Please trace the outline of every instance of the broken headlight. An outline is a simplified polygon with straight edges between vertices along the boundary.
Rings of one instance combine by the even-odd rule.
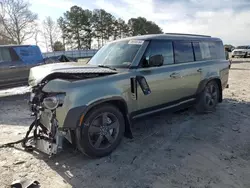
[[[65,94],[58,94],[56,95],[49,96],[45,98],[44,98],[43,102],[43,106],[48,109],[51,110],[53,110],[60,106],[62,106],[64,100]]]

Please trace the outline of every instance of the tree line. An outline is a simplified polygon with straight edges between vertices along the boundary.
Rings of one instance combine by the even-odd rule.
[[[30,11],[30,3],[24,0],[3,0],[0,4],[1,8],[0,15],[0,44],[22,44],[26,41],[33,38],[38,46],[39,41],[41,37],[45,40],[41,41],[45,44],[46,48],[51,51],[55,51],[69,49],[84,49],[99,48],[109,41],[131,36],[150,34],[158,34],[163,33],[162,29],[155,23],[143,17],[132,18],[125,22],[122,18],[117,18],[103,9],[96,9],[92,10],[84,9],[78,6],[71,6],[58,20],[54,20],[50,17],[46,17],[43,21],[42,27],[39,29],[37,22],[38,18],[37,14]]]

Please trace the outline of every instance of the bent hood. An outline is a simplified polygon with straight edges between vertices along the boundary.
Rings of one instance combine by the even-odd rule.
[[[33,87],[44,81],[47,81],[58,78],[77,78],[78,75],[78,79],[84,79],[80,76],[91,74],[103,75],[107,74],[113,74],[117,73],[117,71],[107,68],[98,67],[98,66],[79,63],[73,62],[69,62],[71,63],[59,63],[43,65],[34,67],[30,69],[28,84]]]

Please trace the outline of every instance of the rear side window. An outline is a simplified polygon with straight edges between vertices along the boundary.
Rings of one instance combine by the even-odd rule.
[[[218,59],[225,58],[225,54],[224,49],[222,42],[218,41],[209,41],[205,42],[205,41],[203,42],[193,42],[194,51],[195,55],[195,60],[198,61],[205,60]]]
[[[192,45],[192,43],[190,42],[175,41],[174,43],[174,47],[175,61],[177,63],[182,63],[194,61],[194,55]]]
[[[225,50],[222,42],[220,41],[211,41],[210,44],[210,49],[211,55],[213,59],[220,59],[225,58]]]
[[[168,64],[172,64],[174,63],[173,50],[173,46],[171,41],[162,41],[152,40],[150,43],[149,47],[148,47],[146,52],[144,56],[144,60],[148,61],[150,56],[157,55],[162,55],[164,58],[164,63],[162,64],[166,65]]]
[[[13,60],[11,58],[11,57],[10,53],[9,48],[3,47],[1,48],[0,49],[0,62],[5,62]]]

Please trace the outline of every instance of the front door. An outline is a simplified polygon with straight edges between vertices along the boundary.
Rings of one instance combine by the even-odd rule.
[[[146,80],[151,91],[150,93],[145,95],[138,86],[138,109],[140,110],[164,108],[164,107],[169,106],[175,105],[179,103],[191,100],[194,100],[194,96],[198,87],[199,83],[201,79],[201,75],[195,62],[194,61],[194,55],[192,46],[191,42],[178,45],[177,43],[173,45],[172,41],[151,41],[143,57],[139,67],[137,70],[137,75],[145,77]],[[149,57],[153,55],[163,55],[164,59],[164,62],[163,66],[157,67],[147,67],[149,58]],[[175,46],[175,51],[173,50],[173,46]]]
[[[143,76],[146,80],[151,91],[150,94],[145,95],[138,86],[138,106],[139,110],[146,109],[150,110],[152,108],[156,108],[160,106],[170,102],[176,99],[175,95],[173,95],[175,91],[175,87],[179,84],[180,80],[178,78],[172,79],[171,75],[173,71],[174,65],[173,50],[172,41],[151,41],[142,59],[139,67],[137,70],[137,76]],[[157,67],[148,67],[149,61],[149,57],[154,55],[163,55],[164,59],[163,66]]]

